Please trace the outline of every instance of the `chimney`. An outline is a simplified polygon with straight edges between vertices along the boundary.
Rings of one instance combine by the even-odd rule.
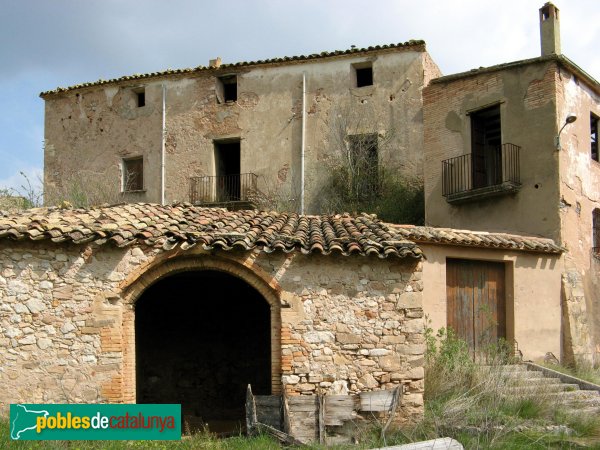
[[[215,58],[217,59],[213,59],[209,60],[209,67],[212,68],[219,68],[221,64],[221,58],[219,57]]]
[[[554,54],[561,54],[560,37],[560,31],[559,10],[555,5],[548,1],[539,11],[541,48],[541,55],[544,56]]]

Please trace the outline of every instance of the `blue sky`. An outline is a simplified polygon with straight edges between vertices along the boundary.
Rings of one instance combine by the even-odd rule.
[[[219,55],[226,63],[349,48],[353,45],[362,46],[402,42],[412,39],[425,39],[429,52],[445,74],[531,57],[539,56],[538,10],[544,1],[522,0],[487,1],[481,0],[423,1],[389,0],[370,1],[344,0],[315,1],[235,0],[226,1],[171,0],[0,0],[0,82],[2,86],[0,126],[0,187],[17,187],[22,183],[21,170],[35,180],[43,171],[43,152],[44,106],[39,93],[56,87],[144,72],[207,65],[209,60]],[[561,12],[562,52],[600,81],[600,11],[597,0],[556,0]]]

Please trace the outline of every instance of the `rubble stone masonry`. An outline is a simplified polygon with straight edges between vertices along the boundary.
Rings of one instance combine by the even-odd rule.
[[[181,271],[209,269],[222,271],[244,280],[264,296],[271,308],[272,392],[296,395],[355,393],[404,385],[403,416],[416,418],[423,414],[424,324],[422,302],[421,262],[411,259],[353,256],[230,251],[206,252],[200,249],[166,251],[148,247],[81,246],[69,244],[1,242],[0,247],[0,412],[6,415],[11,402],[135,402],[136,383],[134,309],[136,299],[156,280]]]

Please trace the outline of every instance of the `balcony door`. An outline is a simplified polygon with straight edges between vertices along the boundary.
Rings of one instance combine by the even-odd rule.
[[[473,189],[496,185],[501,183],[502,179],[501,148],[501,133],[500,104],[471,113],[471,120],[472,158],[472,187]]]
[[[239,201],[241,197],[240,174],[240,140],[230,141],[214,142],[215,149],[216,199],[217,202],[224,202]]]

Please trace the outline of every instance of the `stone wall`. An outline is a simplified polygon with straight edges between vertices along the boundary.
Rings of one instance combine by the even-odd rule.
[[[121,249],[110,246],[85,246],[0,242],[1,279],[0,285],[0,410],[6,414],[9,402],[134,402],[136,381],[134,315],[135,300],[155,281],[176,272],[207,269],[222,271],[244,280],[263,296],[271,307],[272,393],[281,392],[282,387],[290,394],[339,393],[388,388],[403,383],[407,388],[403,403],[406,417],[419,417],[423,411],[423,358],[424,350],[421,263],[409,260],[373,258],[250,252],[204,252],[199,249],[166,251],[138,247]]]

